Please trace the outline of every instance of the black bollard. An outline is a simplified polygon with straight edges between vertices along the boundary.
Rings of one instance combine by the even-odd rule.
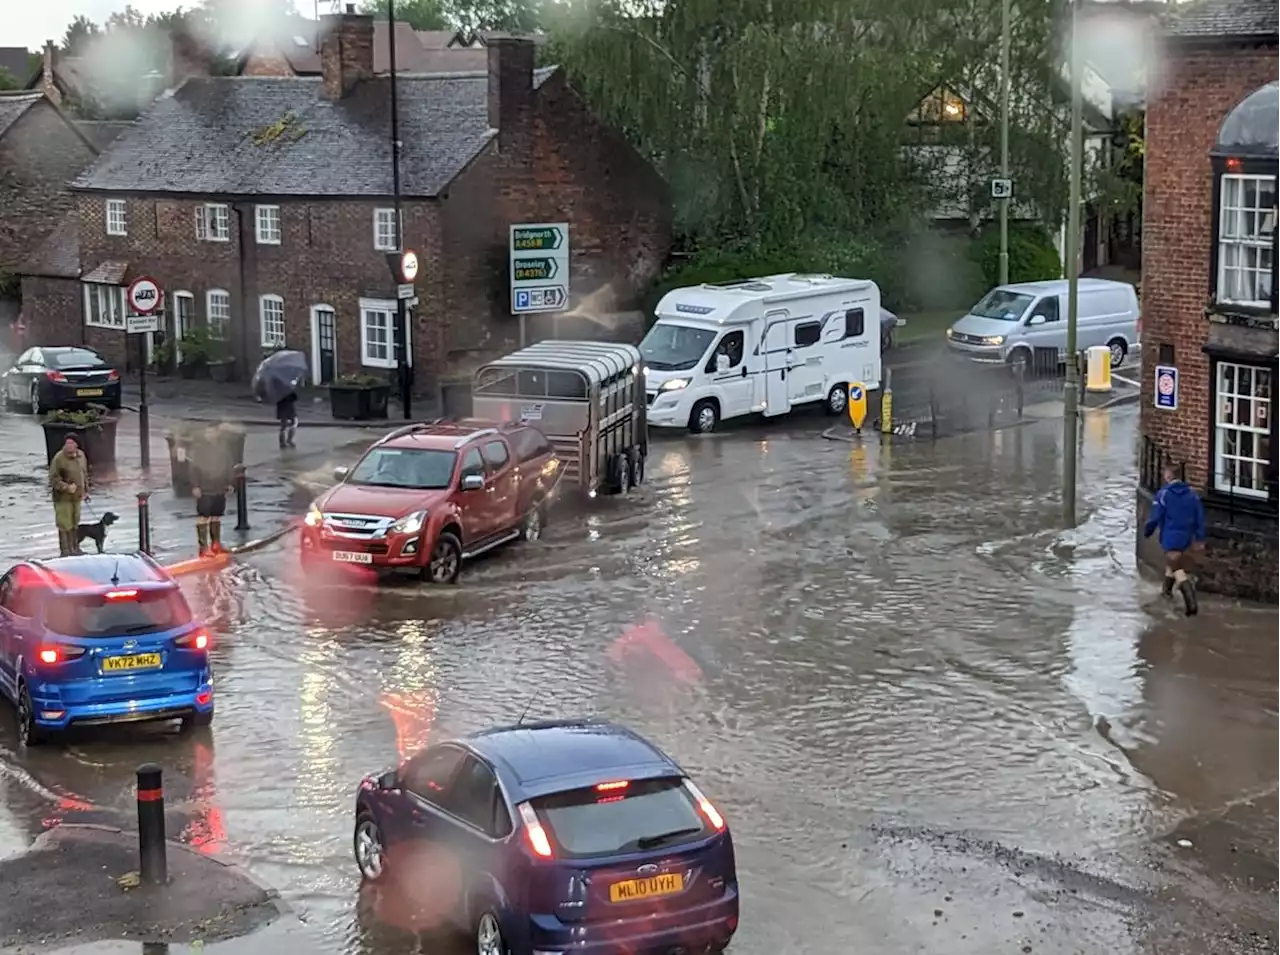
[[[929,401],[930,419],[932,438],[936,440],[938,436],[938,409],[935,389],[933,381],[929,381]]]
[[[245,468],[242,463],[234,467],[234,483],[236,499],[236,515],[237,521],[235,530],[240,531],[245,531],[250,529],[248,514],[246,490],[246,479]]]
[[[152,762],[139,767],[136,772],[137,779],[136,790],[139,838],[140,877],[143,882],[151,884],[162,884],[167,882],[167,867],[163,785],[161,768]]]
[[[139,550],[148,555],[152,554],[151,533],[149,515],[149,499],[152,493],[148,491],[143,491],[137,493]]]
[[[1025,396],[1024,395],[1024,366],[1020,364],[1015,364],[1015,391],[1017,414],[1019,420],[1023,418]]]

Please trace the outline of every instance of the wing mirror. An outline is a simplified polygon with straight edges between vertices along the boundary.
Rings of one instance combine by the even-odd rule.
[[[723,373],[729,370],[730,366],[729,356],[722,353],[716,355],[716,369],[718,373]]]
[[[349,468],[341,466],[333,468],[333,479],[337,482],[344,482],[349,473]]]
[[[1039,326],[1047,323],[1047,318],[1043,315],[1036,314],[1030,317],[1027,323],[1029,327]]]
[[[483,475],[475,474],[468,474],[463,477],[461,483],[461,491],[474,491],[483,490],[485,486],[485,479]]]

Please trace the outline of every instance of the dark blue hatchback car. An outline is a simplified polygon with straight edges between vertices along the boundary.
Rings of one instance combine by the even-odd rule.
[[[195,620],[176,580],[145,553],[74,556],[20,564],[0,578],[0,696],[8,697],[16,707],[21,743],[33,744],[69,726],[145,720],[181,720],[184,728],[210,725],[214,713],[213,684],[209,655],[210,636]]]
[[[441,916],[474,937],[478,955],[541,955],[719,953],[727,947],[738,925],[739,901],[733,844],[724,818],[671,758],[630,730],[612,723],[593,722],[539,722],[495,729],[433,745],[395,770],[364,778],[356,795],[354,849],[363,878],[374,883],[390,880],[411,899],[442,910]]]

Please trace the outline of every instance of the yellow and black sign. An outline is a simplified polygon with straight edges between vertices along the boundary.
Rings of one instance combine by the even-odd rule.
[[[867,388],[862,382],[853,382],[848,385],[848,400],[847,404],[850,420],[855,430],[860,431],[865,421],[867,412]]]

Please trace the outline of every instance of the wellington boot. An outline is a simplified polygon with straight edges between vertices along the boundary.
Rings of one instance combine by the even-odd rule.
[[[209,526],[206,524],[197,524],[197,529],[198,550],[199,556],[206,556],[209,551]]]
[[[73,540],[71,532],[60,530],[58,531],[59,547],[59,556],[63,557],[73,555],[75,551]]]
[[[1164,576],[1162,584],[1162,596],[1168,598],[1172,596],[1175,583],[1175,578],[1171,576]]]
[[[215,554],[224,552],[224,549],[221,540],[221,521],[213,520],[208,526],[210,538],[210,551]]]
[[[1188,617],[1198,614],[1198,602],[1193,582],[1189,579],[1179,583],[1178,588],[1184,601],[1185,612]]]

